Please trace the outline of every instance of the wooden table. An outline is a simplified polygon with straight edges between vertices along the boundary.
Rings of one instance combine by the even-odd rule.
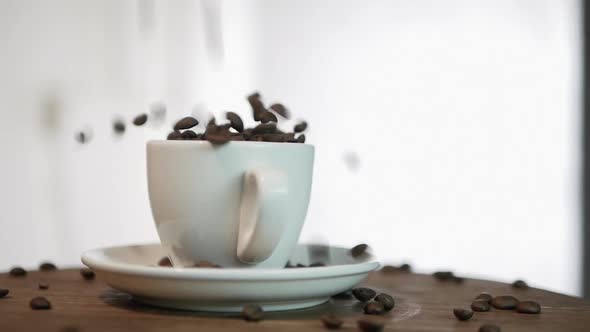
[[[234,315],[197,313],[160,309],[136,304],[128,295],[112,290],[98,279],[87,281],[81,277],[78,270],[62,270],[47,272],[29,272],[26,277],[14,277],[0,273],[0,288],[10,288],[10,295],[0,300],[0,331],[76,331],[75,326],[80,331],[308,331],[326,331],[318,318],[331,311],[344,319],[343,331],[357,331],[356,321],[363,316],[361,306],[354,300],[337,300],[312,308],[290,312],[268,313],[262,322],[245,322]],[[394,296],[397,304],[394,310],[385,316],[388,321],[386,331],[476,331],[483,323],[493,323],[500,326],[503,331],[590,331],[590,304],[580,299],[537,289],[517,290],[506,284],[487,281],[467,279],[461,284],[438,281],[431,276],[399,272],[387,274],[378,271],[370,275],[366,285]],[[521,300],[530,299],[542,303],[542,313],[538,315],[519,314],[513,311],[494,310],[486,313],[476,313],[470,321],[465,322],[457,321],[451,312],[454,307],[468,308],[473,298],[481,291],[487,291],[495,295],[513,294]],[[52,310],[30,310],[29,301],[36,296],[44,296],[52,302]],[[47,281],[51,286],[48,290],[37,289],[39,280]]]

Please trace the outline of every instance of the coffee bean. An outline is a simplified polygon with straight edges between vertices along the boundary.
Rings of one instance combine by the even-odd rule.
[[[240,133],[244,131],[244,125],[242,120],[239,115],[233,112],[227,112],[226,115],[226,119],[230,121],[231,127],[233,128]]]
[[[383,293],[377,295],[374,300],[382,304],[385,310],[388,311],[392,310],[395,306],[395,302],[393,297],[387,294]]]
[[[515,297],[511,296],[497,296],[492,299],[491,303],[494,308],[504,310],[510,310],[515,309],[519,302]]]
[[[36,310],[44,310],[51,309],[51,303],[44,297],[36,297],[32,299],[31,298],[30,305],[31,309]]]
[[[518,289],[525,289],[529,288],[528,284],[525,281],[521,280],[516,280],[516,281],[512,283],[512,287]]]
[[[309,267],[322,267],[327,266],[324,263],[320,262],[315,262],[311,264],[310,263]]]
[[[471,303],[471,309],[476,312],[485,312],[489,311],[491,307],[489,303],[487,301],[483,300],[477,300]]]
[[[16,277],[21,277],[26,276],[27,272],[27,271],[22,268],[23,267],[13,267],[9,272],[10,275]]]
[[[171,267],[173,266],[171,260],[166,256],[167,257],[163,257],[159,260],[158,265],[164,267]]]
[[[406,263],[405,263],[401,265],[400,268],[403,272],[411,272],[411,265]]]
[[[193,140],[198,139],[198,136],[194,131],[190,130],[186,130],[181,133],[183,141],[184,140]]]
[[[538,314],[541,312],[541,308],[539,304],[537,302],[531,301],[522,301],[521,303],[520,301],[516,307],[516,311],[520,313],[531,314]]]
[[[276,116],[273,113],[266,111],[261,114],[260,115],[260,121],[263,123],[274,122],[274,123],[278,122],[278,120]]]
[[[194,265],[194,267],[207,268],[221,268],[221,266],[208,261],[200,261]]]
[[[467,309],[455,308],[454,310],[453,308],[453,313],[458,320],[462,321],[466,321],[472,318],[473,314],[473,311]]]
[[[295,133],[299,133],[305,131],[307,128],[307,122],[303,121],[302,121],[294,127],[294,131]]]
[[[95,278],[95,273],[91,270],[87,268],[84,268],[80,270],[80,272],[81,276],[86,280],[91,280]]]
[[[333,299],[342,300],[349,300],[353,298],[352,291],[348,290],[348,291],[343,292],[333,295],[332,296]]]
[[[57,270],[57,266],[50,262],[42,262],[39,267],[39,270],[42,271],[53,271]]]
[[[375,297],[376,293],[375,291],[369,288],[365,288],[361,287],[362,288],[356,288],[352,290],[354,297],[358,300],[362,302],[366,302],[370,300]]]
[[[501,330],[498,326],[490,324],[484,324],[479,328],[478,332],[501,332]]]
[[[304,134],[302,134],[298,136],[296,140],[296,143],[305,143],[306,138]]]
[[[343,321],[340,319],[332,315],[325,315],[321,317],[321,320],[324,326],[328,329],[339,329],[343,325]]]
[[[256,93],[251,94],[247,99],[253,111],[253,116],[255,121],[260,121],[260,117],[266,110],[264,106],[264,105],[260,99],[260,94],[256,92]]]
[[[173,128],[176,131],[184,130],[192,128],[198,125],[199,124],[198,120],[193,117],[189,116],[187,116],[177,121]]]
[[[271,123],[273,122],[269,123],[261,124],[253,128],[252,132],[254,135],[261,134],[265,134],[274,133],[276,130],[276,123]]]
[[[49,283],[45,282],[46,281],[41,281],[40,283],[39,281],[38,288],[44,290],[45,290],[49,288]]]
[[[350,249],[350,253],[352,257],[356,258],[361,256],[365,254],[368,248],[368,245],[366,244],[359,244]]]
[[[178,131],[172,131],[167,137],[168,140],[182,140],[182,133]]]
[[[148,119],[148,115],[145,113],[144,113],[137,116],[133,119],[133,124],[136,126],[140,126],[144,125],[147,121]]]
[[[245,305],[241,313],[242,318],[247,321],[259,321],[263,319],[263,311],[261,307],[257,305]]]
[[[4,298],[7,294],[8,296],[9,290],[10,289],[6,289],[0,288],[0,298]]]
[[[207,134],[206,139],[211,143],[215,145],[219,145],[227,143],[232,140],[230,135],[221,134],[217,133],[210,133],[212,134]]]
[[[492,303],[491,302],[493,298],[490,294],[486,292],[482,292],[474,299],[476,300],[480,300],[484,301],[488,303]]]
[[[121,135],[125,132],[126,128],[125,123],[121,120],[115,120],[113,123],[113,130],[116,134]]]
[[[455,277],[452,271],[439,271],[434,273],[433,272],[433,277],[438,280],[440,281],[444,281],[453,280]]]
[[[90,140],[90,136],[88,133],[81,131],[79,132],[77,132],[74,137],[76,141],[80,143],[81,144],[83,144],[89,141]]]
[[[290,117],[289,111],[288,110],[284,105],[279,103],[274,103],[276,104],[272,104],[269,108],[270,109],[281,116],[282,117],[286,119],[289,119]]]
[[[379,332],[383,330],[385,325],[385,321],[382,319],[374,319],[364,318],[357,321],[358,326],[361,331],[366,332]]]
[[[366,314],[375,315],[379,315],[384,313],[385,311],[383,304],[382,304],[378,302],[370,302],[365,305],[364,309],[364,313]]]

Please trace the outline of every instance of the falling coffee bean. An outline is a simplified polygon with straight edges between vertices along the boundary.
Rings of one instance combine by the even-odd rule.
[[[365,288],[361,287],[362,288],[356,288],[352,290],[353,296],[358,300],[362,302],[366,302],[374,298],[376,294],[377,293],[373,290],[369,288]]]
[[[182,133],[178,131],[172,131],[167,137],[168,140],[181,140],[182,138]]]
[[[321,320],[324,326],[328,329],[338,329],[342,327],[343,323],[343,321],[333,315],[325,315],[321,317]]]
[[[433,273],[433,277],[438,280],[440,281],[444,281],[453,280],[455,277],[453,272],[449,271],[440,271]]]
[[[384,305],[378,302],[370,302],[365,305],[364,309],[364,313],[366,314],[375,315],[379,315],[384,313],[385,311]]]
[[[455,308],[454,310],[453,308],[453,313],[458,320],[462,321],[466,321],[472,318],[473,314],[473,311],[467,309]]]
[[[518,289],[525,289],[529,288],[528,284],[525,281],[521,280],[516,280],[516,281],[512,283],[512,287]]]
[[[294,131],[295,133],[299,133],[305,131],[307,128],[307,122],[303,121],[302,121],[294,127]]]
[[[302,134],[298,136],[296,140],[297,143],[305,143],[306,138],[304,134]]]
[[[384,293],[380,293],[382,294],[377,295],[374,300],[382,304],[385,310],[388,311],[392,310],[395,306],[395,302],[392,296],[389,295]]]
[[[349,290],[347,291],[336,294],[332,296],[333,299],[342,300],[349,300],[353,298],[352,291]]]
[[[53,271],[57,270],[57,266],[50,262],[44,262],[40,264],[39,269],[41,271]]]
[[[44,310],[51,309],[51,303],[44,297],[36,297],[32,299],[31,298],[30,305],[31,309],[36,310]]]
[[[0,288],[0,298],[4,298],[7,294],[8,296],[9,290],[10,289],[6,289]]]
[[[253,322],[255,321],[259,321],[263,319],[263,311],[261,307],[257,305],[247,305],[243,307],[241,314],[241,315],[244,320]]]
[[[513,296],[505,295],[507,296],[498,296],[493,298],[491,302],[491,304],[494,308],[502,310],[510,310],[515,309],[519,302],[518,299],[517,299]]]
[[[148,119],[148,115],[145,113],[144,113],[137,116],[133,119],[133,124],[136,126],[140,126],[144,125],[147,121]]]
[[[49,289],[49,283],[48,283],[44,281],[40,282],[39,281],[38,287],[39,289],[44,290]]]
[[[186,131],[182,132],[182,139],[187,140],[193,140],[198,138],[198,136],[194,131],[190,130],[184,130]]]
[[[90,135],[82,131],[78,132],[77,132],[74,137],[77,142],[81,144],[83,144],[89,141]]]
[[[489,303],[487,301],[483,300],[477,300],[471,303],[471,309],[476,312],[485,312],[489,311],[491,307]]]
[[[255,121],[260,121],[260,117],[266,110],[260,98],[261,97],[259,93],[256,92],[247,97],[247,99],[253,111],[253,116]]]
[[[352,257],[356,258],[361,256],[365,254],[368,248],[368,245],[366,244],[359,244],[350,249],[350,253]]]
[[[493,298],[490,293],[484,292],[482,293],[481,293],[474,299],[476,300],[480,300],[484,301],[488,303],[492,303],[491,302]]]
[[[531,301],[522,301],[521,303],[520,301],[516,307],[516,311],[519,313],[532,314],[538,314],[541,312],[541,308],[539,304],[537,302]]]
[[[176,131],[184,130],[192,128],[198,125],[199,124],[198,120],[193,117],[187,116],[177,121],[173,128]]]
[[[242,120],[240,116],[237,114],[233,112],[227,112],[226,115],[226,119],[231,122],[230,123],[232,128],[241,133],[244,131],[244,125]]]
[[[158,262],[158,266],[167,267],[171,267],[173,266],[171,260],[166,256],[167,257],[162,257]]]
[[[273,113],[266,111],[261,114],[260,115],[260,121],[263,123],[275,122],[274,123],[278,122],[278,120],[276,116]]]
[[[364,332],[379,332],[383,330],[385,325],[385,321],[383,319],[369,318],[364,318],[357,321],[357,324],[360,330]]]
[[[501,331],[500,327],[495,325],[489,324],[483,324],[478,330],[478,332],[501,332]]]
[[[84,268],[80,270],[80,272],[81,276],[86,280],[91,280],[95,278],[95,273],[91,270],[87,268]]]
[[[9,272],[10,275],[16,277],[22,277],[26,276],[27,272],[26,270],[21,267],[13,267]]]
[[[276,104],[272,104],[269,108],[270,109],[281,116],[282,117],[286,119],[289,119],[290,117],[289,111],[288,110],[284,105],[279,103],[274,103]]]
[[[116,134],[120,135],[124,134],[124,133],[126,129],[125,123],[121,120],[115,120],[113,123],[113,130]]]

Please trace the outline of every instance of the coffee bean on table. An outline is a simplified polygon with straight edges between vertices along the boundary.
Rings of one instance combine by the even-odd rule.
[[[167,267],[171,267],[173,266],[171,260],[166,256],[167,257],[162,257],[158,262],[158,266]]]
[[[269,108],[270,109],[281,116],[282,117],[286,119],[289,119],[290,117],[289,111],[288,110],[284,105],[279,103],[274,103],[276,104],[272,104]]]
[[[377,295],[374,300],[382,304],[385,310],[388,311],[392,310],[395,306],[395,302],[393,297],[387,294],[383,293]]]
[[[13,267],[9,272],[10,275],[16,277],[22,277],[26,276],[27,272],[26,270],[21,267],[16,266],[18,267]]]
[[[438,280],[441,281],[446,281],[451,280],[455,278],[454,273],[450,271],[440,271],[433,273],[433,277]]]
[[[294,131],[295,133],[299,133],[305,131],[307,128],[307,122],[303,121],[302,121],[294,127]]]
[[[490,324],[483,324],[478,330],[478,332],[501,332],[501,330],[499,326]]]
[[[359,319],[357,322],[359,329],[364,332],[379,332],[383,330],[385,325],[385,321],[383,319],[379,319],[375,318],[367,318]]]
[[[516,307],[516,311],[519,313],[532,314],[538,314],[541,312],[541,308],[539,304],[537,302],[531,301],[522,301],[521,303],[520,301]]]
[[[304,134],[302,134],[298,136],[296,140],[297,143],[305,143],[306,138]]]
[[[482,292],[474,299],[476,300],[480,300],[484,301],[488,303],[492,303],[491,302],[493,298],[490,294],[486,292]]]
[[[39,267],[39,270],[42,271],[53,271],[57,270],[57,269],[56,265],[50,262],[42,262]]]
[[[273,113],[266,111],[261,114],[260,115],[260,121],[263,123],[274,122],[274,123],[278,122],[278,120],[276,116]]]
[[[521,280],[516,280],[516,281],[512,283],[512,287],[518,289],[525,289],[529,288],[528,284],[525,281]]]
[[[356,288],[352,290],[352,293],[354,297],[358,300],[362,302],[366,302],[374,298],[376,294],[377,293],[373,290],[369,288],[359,287],[361,288]]]
[[[242,318],[247,321],[259,321],[263,319],[263,311],[261,307],[257,305],[245,305],[241,313]]]
[[[44,297],[36,297],[32,299],[31,298],[30,305],[31,309],[36,310],[42,310],[51,309],[51,303]]]
[[[186,130],[184,131],[183,131],[181,135],[182,135],[182,139],[187,140],[193,140],[198,138],[198,136],[194,131],[190,130]]]
[[[8,296],[9,290],[9,289],[0,288],[0,298],[2,298],[6,296],[7,294]]]
[[[348,290],[348,291],[343,292],[333,295],[332,296],[333,299],[342,300],[349,300],[353,298],[352,291]]]
[[[477,300],[471,303],[471,309],[476,312],[485,312],[489,311],[491,307],[489,303],[487,301],[483,300]]]
[[[337,329],[341,328],[343,324],[342,320],[333,315],[325,315],[321,317],[321,320],[324,326],[328,329]]]
[[[350,253],[352,257],[356,258],[361,256],[365,254],[368,248],[368,245],[366,244],[359,244],[350,249]]]
[[[411,265],[406,263],[405,263],[401,265],[400,268],[403,272],[411,272]]]
[[[189,116],[187,116],[177,121],[173,128],[176,131],[184,130],[192,128],[198,125],[199,124],[198,120],[193,117]]]
[[[39,282],[38,287],[39,289],[44,290],[48,289],[49,287],[49,283],[44,281],[40,281],[42,282]]]
[[[384,313],[385,309],[382,303],[378,302],[370,302],[365,305],[364,309],[364,313],[366,314],[375,315],[379,315]]]
[[[229,120],[232,128],[241,133],[244,131],[244,125],[242,120],[240,116],[237,114],[233,112],[227,112],[226,115],[226,119]]]
[[[497,309],[504,310],[510,310],[515,309],[519,302],[514,296],[504,295],[506,296],[498,296],[493,298],[491,302],[492,306]]]
[[[454,310],[453,308],[453,313],[456,318],[461,321],[466,321],[472,318],[473,314],[473,311],[466,309],[459,308],[455,308]]]
[[[95,278],[95,273],[91,270],[87,268],[82,268],[80,271],[81,276],[86,280],[91,280]]]
[[[115,120],[113,123],[113,130],[116,134],[121,135],[125,132],[126,128],[125,123],[121,120]]]
[[[167,137],[168,140],[181,140],[182,138],[182,133],[179,131],[172,131]]]
[[[133,119],[133,124],[136,126],[140,126],[144,125],[147,121],[148,119],[148,115],[145,113],[144,113],[137,116]]]

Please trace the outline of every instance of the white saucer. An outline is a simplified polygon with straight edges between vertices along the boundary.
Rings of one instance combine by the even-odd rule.
[[[112,247],[87,251],[82,256],[82,262],[95,271],[99,278],[115,289],[131,294],[136,301],[157,306],[189,310],[224,312],[239,312],[245,304],[257,304],[262,306],[265,311],[273,311],[297,309],[318,305],[329,300],[330,296],[348,290],[361,282],[372,271],[378,268],[380,264],[369,254],[361,260],[352,258],[348,248],[299,245],[290,261],[294,265],[298,263],[307,265],[321,257],[326,266],[320,267],[274,269],[204,268],[180,268],[162,267],[155,265],[165,254],[159,244]],[[309,256],[316,256],[312,261]]]

